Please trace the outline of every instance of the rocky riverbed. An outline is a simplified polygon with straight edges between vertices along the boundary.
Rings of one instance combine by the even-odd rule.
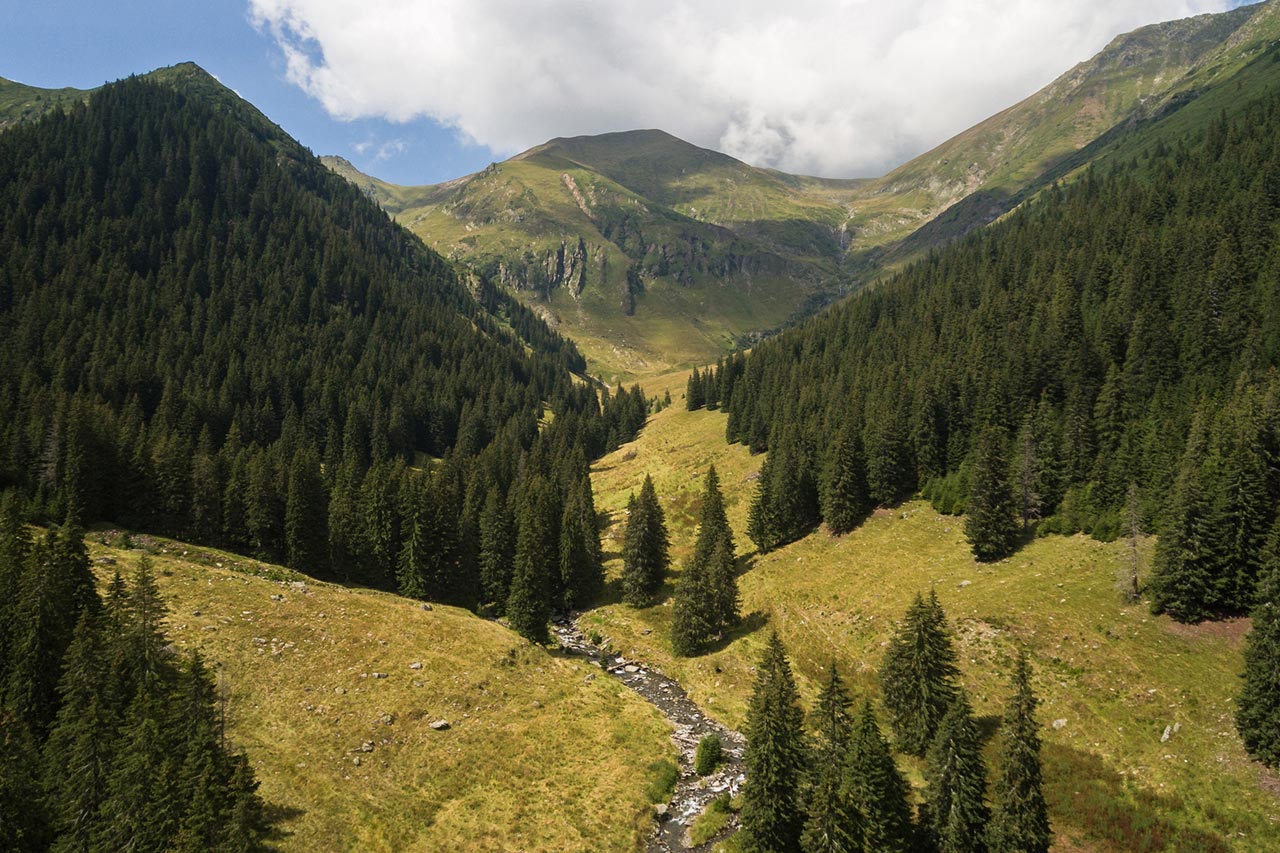
[[[677,682],[641,663],[605,651],[588,640],[574,622],[566,618],[558,621],[553,626],[556,637],[566,652],[583,657],[629,687],[661,711],[674,727],[672,738],[680,752],[680,776],[671,800],[665,807],[659,806],[659,824],[647,848],[653,853],[674,853],[710,848],[712,841],[701,847],[689,846],[688,829],[707,804],[723,792],[735,797],[744,779],[743,754],[745,739],[741,734],[707,717]],[[694,772],[693,765],[697,744],[702,737],[715,733],[722,741],[722,762],[714,773],[701,778]],[[728,829],[736,827],[736,819]]]

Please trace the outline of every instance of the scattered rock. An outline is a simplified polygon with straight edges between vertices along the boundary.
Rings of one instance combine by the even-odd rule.
[[[101,556],[95,559],[96,564],[109,566],[116,565],[117,562],[115,558],[110,556]]]
[[[646,628],[641,631],[641,635],[647,636],[651,634],[652,633],[652,629]]]
[[[543,707],[543,703],[537,699],[532,702],[532,707],[536,709],[540,709]]]
[[[597,679],[595,673],[588,673],[584,678],[584,682],[591,682]]]
[[[425,686],[425,684],[423,681],[415,679],[412,683],[412,686],[416,688],[421,688]]]
[[[358,768],[361,764],[361,759],[358,755],[352,758],[352,764]]]
[[[963,588],[967,587],[971,585],[971,580],[962,580],[958,586],[959,588]]]
[[[254,645],[265,645],[268,641],[262,637],[253,637],[252,641]]]
[[[203,626],[202,630],[208,632],[215,632],[218,630],[218,626],[208,625],[207,626]]]
[[[654,806],[655,815],[660,819],[665,818],[668,812],[668,803],[659,803]]]
[[[423,611],[427,611],[429,612],[433,610],[432,606],[428,603],[422,603],[421,607]]]
[[[342,695],[347,692],[345,688],[340,686],[334,688],[334,693],[337,694]]]
[[[192,616],[193,616],[197,617],[202,615],[201,611],[197,609],[192,611]]]
[[[394,715],[386,712],[380,715],[377,721],[378,722],[384,725],[392,725],[394,722]]]
[[[450,723],[443,719],[438,719],[431,722],[429,725],[432,730],[439,731],[450,729]]]
[[[1057,719],[1052,722],[1052,726],[1055,730],[1059,730],[1064,729],[1067,724],[1067,719]]]
[[[410,670],[421,670],[423,665],[419,662],[414,662],[410,664]]]
[[[639,671],[639,667],[632,664],[628,664],[623,667],[624,672],[631,674],[638,673]]]
[[[290,588],[299,591],[307,591],[307,583],[300,581],[294,581],[289,584]]]
[[[269,598],[273,601],[281,602],[285,600],[283,595],[279,594],[272,594]]]
[[[388,674],[383,672],[374,672],[370,674],[373,679],[384,679],[388,677]]]
[[[360,747],[359,751],[365,753],[369,753],[373,751],[375,747],[373,741],[364,741]]]

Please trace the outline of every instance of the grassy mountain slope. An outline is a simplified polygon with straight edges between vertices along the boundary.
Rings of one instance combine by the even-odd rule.
[[[467,177],[434,187],[400,188],[362,175],[338,157],[325,162],[361,187],[434,248],[451,258],[461,259],[517,292],[581,343],[596,370],[610,377],[656,372],[713,358],[732,347],[746,333],[774,327],[838,283],[844,211],[837,199],[840,182],[803,182],[753,167],[654,130],[555,140]]]
[[[865,186],[852,203],[851,246],[853,252],[893,246],[924,224],[937,218],[926,239],[917,239],[907,246],[912,251],[945,241],[996,218],[1017,203],[1021,192],[1058,164],[1110,130],[1158,113],[1175,97],[1211,83],[1235,71],[1280,34],[1280,16],[1275,3],[1264,3],[1227,12],[1151,25],[1117,37],[1101,53],[1076,66],[1033,95]]]
[[[639,850],[652,822],[647,786],[653,781],[646,767],[671,756],[668,727],[652,707],[610,678],[595,678],[584,662],[548,655],[499,625],[441,605],[427,612],[416,601],[316,582],[279,567],[167,540],[135,537],[131,551],[115,533],[95,533],[88,540],[105,581],[108,559],[127,572],[144,548],[151,553],[169,610],[167,633],[181,649],[196,648],[215,666],[228,697],[229,736],[253,761],[263,796],[279,819],[281,850]],[[429,724],[442,718],[451,728],[435,732]]]
[[[0,77],[0,131],[18,123],[36,120],[49,111],[66,104],[84,100],[87,96],[87,92],[73,88],[47,89],[30,86]]]
[[[592,474],[599,509],[611,517],[604,538],[611,578],[619,577],[623,512],[628,497],[649,473],[655,481],[672,537],[675,568],[692,551],[703,472],[713,462],[719,471],[741,559],[740,585],[746,624],[720,647],[699,659],[676,659],[669,652],[670,602],[638,611],[615,602],[590,613],[583,620],[622,653],[652,663],[680,680],[699,703],[731,725],[742,724],[756,663],[769,630],[777,629],[790,650],[804,698],[812,702],[829,661],[835,659],[858,696],[878,696],[875,678],[887,639],[916,591],[936,588],[956,636],[964,682],[989,733],[1009,691],[1006,679],[1015,649],[1026,647],[1033,663],[1045,748],[1046,789],[1059,851],[1272,850],[1280,840],[1280,780],[1248,760],[1231,723],[1245,620],[1188,628],[1124,602],[1116,582],[1131,556],[1125,543],[1102,544],[1081,536],[1037,538],[1011,559],[989,565],[975,564],[963,537],[961,519],[939,515],[922,502],[878,513],[857,531],[837,539],[822,531],[763,557],[753,555],[746,533],[747,512],[762,457],[723,443],[725,414],[684,411],[677,405],[654,416],[637,441],[600,461]],[[917,787],[922,783],[920,763],[899,759]],[[1143,572],[1150,564],[1152,542],[1144,539],[1139,550]]]

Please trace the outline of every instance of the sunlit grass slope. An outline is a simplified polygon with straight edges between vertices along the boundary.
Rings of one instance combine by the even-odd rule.
[[[197,648],[216,666],[229,692],[229,737],[250,754],[271,810],[282,817],[280,848],[300,851],[513,850],[542,851],[640,849],[653,820],[647,794],[650,764],[672,756],[669,729],[655,710],[622,685],[579,661],[557,657],[529,645],[504,627],[442,605],[426,612],[419,603],[389,595],[306,581],[305,589],[288,583],[302,577],[227,554],[159,540],[150,547],[170,613],[166,630],[179,648]],[[101,545],[102,533],[90,534],[94,557],[112,557],[127,572],[142,552]],[[436,732],[430,723],[446,720],[450,728]],[[245,573],[258,570],[280,580]]]
[[[935,588],[949,617],[960,655],[964,686],[992,729],[1004,703],[1011,659],[1020,646],[1031,655],[1043,729],[1047,793],[1060,850],[1280,850],[1280,781],[1246,758],[1231,719],[1246,621],[1184,627],[1123,601],[1116,582],[1131,556],[1126,543],[1103,544],[1081,536],[1034,539],[1011,558],[989,566],[975,563],[963,538],[962,519],[938,515],[923,501],[877,513],[856,531],[839,539],[819,530],[802,541],[759,557],[746,535],[747,512],[762,457],[723,443],[724,414],[684,411],[674,386],[675,406],[655,416],[637,440],[597,463],[593,476],[597,506],[611,517],[605,540],[611,578],[620,573],[621,524],[627,497],[650,473],[666,511],[676,565],[690,552],[704,471],[713,462],[719,471],[741,559],[740,585],[746,624],[718,649],[693,661],[672,658],[667,642],[671,610],[669,602],[640,611],[612,603],[584,619],[621,652],[650,661],[679,679],[708,711],[734,726],[742,725],[755,664],[768,631],[776,628],[789,648],[803,694],[809,701],[832,658],[849,677],[856,695],[878,697],[875,678],[884,646],[915,592]],[[903,762],[916,785],[921,783],[919,762]],[[1141,566],[1149,566],[1152,542],[1140,543]]]

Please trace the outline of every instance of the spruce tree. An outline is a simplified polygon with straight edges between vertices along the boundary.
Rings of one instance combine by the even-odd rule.
[[[850,700],[833,661],[828,676],[811,719],[816,736],[813,746],[805,806],[806,820],[802,834],[802,849],[808,853],[851,853],[862,850],[862,816],[850,803],[844,783],[844,770],[851,744],[853,721],[849,711]]]
[[[846,418],[837,435],[824,467],[820,487],[821,514],[833,534],[841,535],[855,528],[870,511],[871,503],[867,484],[860,429],[851,418]]]
[[[709,596],[710,618],[715,631],[722,633],[738,624],[740,620],[740,599],[736,576],[736,563],[733,552],[731,539],[728,535],[722,534],[713,550],[705,570],[706,580]]]
[[[632,606],[640,607],[649,604],[661,588],[669,563],[669,541],[663,512],[650,476],[646,474],[639,497],[630,504],[623,546],[623,600]]]
[[[744,756],[747,778],[742,795],[741,821],[746,850],[760,853],[798,850],[804,822],[798,799],[806,764],[802,711],[798,703],[798,695],[784,647],[775,632],[770,638],[759,666],[746,720],[747,743]]]
[[[856,811],[863,834],[863,849],[868,852],[905,853],[913,848],[913,829],[908,784],[895,764],[888,742],[883,737],[869,699],[863,705],[853,726],[849,754],[844,770],[844,795],[851,811]]]
[[[696,536],[692,560],[702,565],[706,565],[721,537],[727,537],[729,549],[733,552],[735,544],[725,511],[724,498],[720,488],[718,475],[713,464],[706,475],[700,511],[698,532]]]
[[[1045,800],[1043,795],[1039,735],[1034,713],[1038,703],[1030,684],[1030,669],[1025,651],[1020,651],[1013,676],[1014,694],[1007,707],[1002,726],[1002,744],[998,776],[995,784],[992,818],[988,833],[988,845],[992,853],[1047,853],[1052,841]]]
[[[944,614],[933,590],[926,601],[918,592],[907,612],[903,623],[890,641],[879,675],[883,698],[890,725],[900,750],[913,755],[923,755],[928,748],[940,722],[956,696],[956,656],[947,628]]]
[[[1017,521],[1018,511],[1008,480],[1008,467],[1004,454],[1005,436],[999,428],[989,427],[983,432],[974,466],[972,486],[966,510],[964,530],[976,558],[981,562],[989,562],[1001,559],[1012,553],[1016,546],[1019,530]]]
[[[585,607],[599,592],[603,584],[603,570],[600,557],[599,540],[589,478],[583,477],[570,486],[561,521],[559,574],[561,581],[563,607],[570,610]]]
[[[796,430],[787,424],[776,432],[757,481],[757,490],[749,512],[748,534],[763,553],[796,540],[806,535],[819,520],[817,485],[812,470],[811,454]]]
[[[990,813],[985,801],[986,775],[982,759],[980,737],[966,697],[960,691],[942,720],[926,757],[926,801],[922,811],[923,823],[936,850],[940,853],[984,853],[986,849],[985,839]]]
[[[694,411],[703,407],[705,402],[704,393],[704,387],[701,376],[697,368],[694,368],[687,382],[686,395],[686,407],[687,411]]]
[[[517,534],[512,577],[506,608],[506,616],[513,630],[535,643],[548,642],[547,622],[550,616],[549,574],[558,567],[558,541],[554,524],[549,516],[554,512],[554,502],[549,486],[539,474],[524,486],[517,522]]]
[[[16,851],[43,850],[50,846],[47,819],[41,797],[40,772],[41,764],[38,744],[25,720],[13,711],[0,706],[0,747],[5,758],[0,763],[0,849]]]
[[[1272,769],[1280,769],[1280,522],[1271,534],[1268,558],[1257,594],[1257,603],[1253,611],[1253,624],[1244,649],[1243,686],[1237,702],[1235,722],[1242,741],[1250,755]]]
[[[284,517],[284,534],[287,564],[291,567],[313,574],[323,573],[328,567],[328,498],[321,476],[319,459],[313,451],[301,449],[295,453],[290,466]]]
[[[489,489],[480,517],[480,576],[484,603],[495,610],[497,615],[503,615],[510,586],[515,546],[515,534],[514,523],[506,499],[496,485]]]
[[[679,656],[690,657],[701,653],[716,632],[717,624],[713,594],[705,568],[691,561],[686,564],[677,584],[673,598],[672,633],[671,640],[673,652]]]

